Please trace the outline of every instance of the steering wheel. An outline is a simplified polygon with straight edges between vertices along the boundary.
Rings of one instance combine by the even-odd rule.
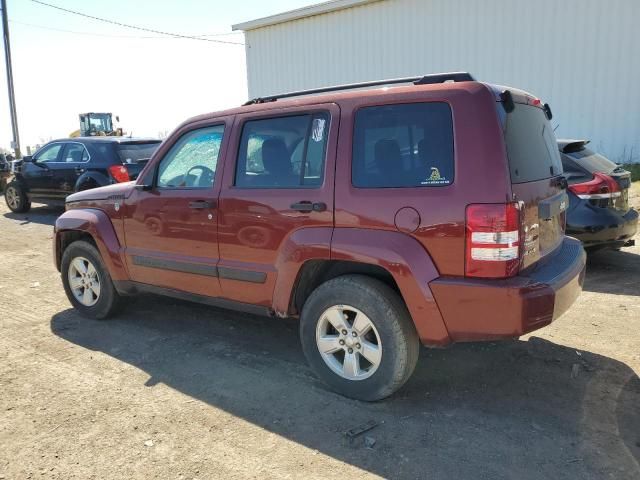
[[[185,175],[185,182],[189,177],[192,171],[197,170],[201,171],[197,179],[197,185],[192,185],[190,186],[205,187],[212,186],[215,174],[213,170],[205,166],[201,165],[197,165],[190,168]]]

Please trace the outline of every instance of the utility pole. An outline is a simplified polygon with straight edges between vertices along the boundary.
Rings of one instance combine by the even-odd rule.
[[[5,57],[7,81],[13,137],[12,147],[15,152],[15,158],[17,159],[21,158],[20,146],[15,99],[12,66],[10,44],[7,9],[6,0],[0,0],[2,12],[3,33]]]

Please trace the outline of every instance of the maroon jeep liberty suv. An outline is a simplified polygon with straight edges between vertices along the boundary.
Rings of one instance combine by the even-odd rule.
[[[299,317],[302,348],[314,372],[333,389],[352,398],[373,401],[389,396],[408,380],[417,362],[420,344],[439,347],[458,342],[514,338],[549,324],[565,312],[581,292],[586,257],[579,241],[565,236],[566,187],[548,105],[524,91],[477,82],[466,72],[340,86],[255,99],[239,108],[195,117],[180,125],[155,153],[136,181],[84,191],[67,197],[66,212],[55,222],[54,257],[70,302],[83,316],[100,319],[111,316],[133,293],[148,292],[277,317]]]

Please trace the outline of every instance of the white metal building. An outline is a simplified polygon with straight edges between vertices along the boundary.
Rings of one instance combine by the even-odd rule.
[[[336,0],[232,26],[245,32],[249,97],[337,84],[450,71],[469,71],[479,80],[526,89],[551,104],[558,137],[591,138],[592,146],[617,161],[640,161],[640,29],[637,24],[640,13],[640,0]]]

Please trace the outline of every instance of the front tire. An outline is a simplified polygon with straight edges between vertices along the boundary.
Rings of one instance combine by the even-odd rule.
[[[122,299],[116,290],[106,267],[96,247],[87,241],[80,240],[70,244],[64,252],[61,263],[61,274],[66,295],[73,306],[83,317],[94,319],[105,319],[116,313],[121,307]]]
[[[24,213],[30,210],[31,204],[22,186],[17,181],[12,181],[7,186],[5,193],[5,201],[10,210],[15,213]]]
[[[373,401],[383,399],[398,390],[410,377],[416,365],[419,353],[419,340],[410,316],[403,301],[393,289],[378,280],[362,275],[346,275],[327,281],[315,290],[306,301],[301,314],[300,333],[303,350],[308,361],[315,373],[336,392],[358,400]]]

